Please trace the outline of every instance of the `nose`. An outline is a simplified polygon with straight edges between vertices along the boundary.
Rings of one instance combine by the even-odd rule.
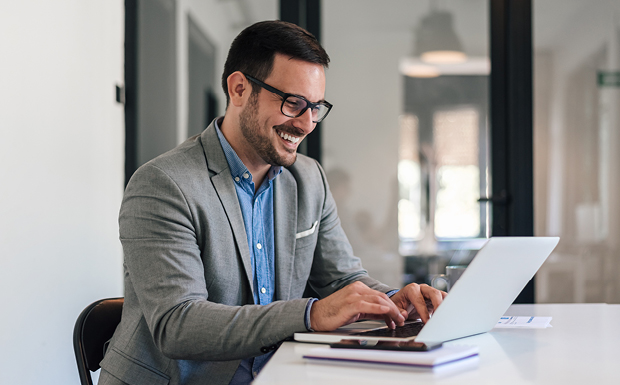
[[[312,113],[310,108],[306,108],[306,110],[301,115],[294,119],[294,126],[299,129],[303,130],[306,135],[313,131],[316,125],[313,121]]]

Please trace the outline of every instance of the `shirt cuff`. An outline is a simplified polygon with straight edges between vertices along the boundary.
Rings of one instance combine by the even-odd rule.
[[[315,331],[311,328],[310,319],[310,313],[312,305],[312,304],[318,300],[317,298],[310,298],[310,299],[307,303],[305,311],[305,326],[308,331],[313,332]]]
[[[394,290],[392,290],[386,293],[387,296],[390,297],[397,293],[400,290],[396,289]]]

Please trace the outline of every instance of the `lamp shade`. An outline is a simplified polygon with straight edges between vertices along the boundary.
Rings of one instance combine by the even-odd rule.
[[[461,62],[466,60],[466,56],[463,51],[460,41],[454,30],[452,14],[446,11],[433,11],[423,18],[416,32],[416,39],[415,54],[420,57],[422,61],[436,63]]]

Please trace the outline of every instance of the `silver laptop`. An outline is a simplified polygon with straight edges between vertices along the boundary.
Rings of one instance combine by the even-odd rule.
[[[501,317],[551,253],[559,241],[559,237],[493,237],[482,247],[428,322],[424,326],[420,321],[410,322],[394,331],[387,328],[383,321],[364,321],[351,324],[331,332],[317,332],[295,333],[294,339],[301,342],[332,343],[345,339],[354,339],[370,341],[383,340],[405,341],[412,340],[430,345],[486,332],[492,329]]]

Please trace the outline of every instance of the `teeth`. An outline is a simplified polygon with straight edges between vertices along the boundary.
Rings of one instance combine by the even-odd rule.
[[[286,140],[287,140],[293,143],[297,143],[300,139],[301,138],[297,137],[284,133],[280,132],[279,135]]]

